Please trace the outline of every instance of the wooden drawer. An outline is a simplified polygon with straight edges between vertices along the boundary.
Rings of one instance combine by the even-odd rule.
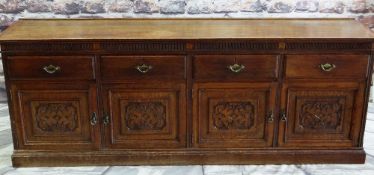
[[[94,62],[93,57],[85,56],[10,56],[7,61],[8,65],[8,73],[10,79],[82,79],[89,80],[95,78],[94,69]]]
[[[103,56],[101,60],[101,70],[103,79],[123,79],[140,80],[144,79],[151,80],[170,80],[185,79],[185,56]]]
[[[323,79],[328,78],[357,78],[359,79],[366,78],[368,71],[369,55],[287,55],[286,58],[286,78],[319,78]]]
[[[194,65],[194,78],[197,80],[217,80],[221,81],[228,80],[232,81],[241,80],[266,79],[277,79],[278,59],[278,55],[199,55],[195,56]]]

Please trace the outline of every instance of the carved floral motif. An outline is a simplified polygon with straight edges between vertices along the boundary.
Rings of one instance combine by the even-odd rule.
[[[236,129],[248,129],[252,127],[254,123],[254,107],[251,103],[247,102],[220,102],[213,107],[213,112],[212,116],[213,122],[214,127],[221,130]]]
[[[36,124],[39,129],[46,132],[73,132],[78,126],[78,118],[77,107],[71,103],[35,103],[37,104],[33,105],[34,109],[34,116],[36,120]]]
[[[335,130],[338,126],[340,126],[342,119],[342,112],[343,106],[337,101],[309,101],[301,105],[301,111],[299,114],[299,126],[303,128],[312,129],[331,129]]]
[[[165,127],[166,123],[166,108],[164,104],[160,102],[129,102],[125,107],[125,117],[124,115],[126,125],[128,129],[133,130],[161,130]]]

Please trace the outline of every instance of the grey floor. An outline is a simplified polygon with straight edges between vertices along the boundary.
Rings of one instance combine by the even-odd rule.
[[[373,111],[373,113],[368,113],[367,127],[366,125],[364,146],[367,153],[367,159],[365,164],[359,165],[342,165],[338,164],[328,165],[263,165],[258,166],[254,165],[238,166],[114,166],[110,167],[106,166],[90,167],[65,167],[45,168],[41,167],[35,168],[19,168],[15,169],[11,167],[10,157],[13,150],[9,120],[8,107],[6,104],[0,103],[0,174],[13,175],[61,175],[65,174],[70,175],[204,175],[286,175],[374,175],[374,103],[368,111]]]

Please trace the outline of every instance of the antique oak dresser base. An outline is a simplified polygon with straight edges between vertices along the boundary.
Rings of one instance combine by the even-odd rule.
[[[236,165],[257,164],[293,164],[297,163],[314,164],[316,163],[321,164],[360,164],[365,162],[365,152],[362,150],[320,150],[316,151],[308,150],[263,150],[241,151],[229,151],[225,150],[219,151],[203,151],[190,150],[186,151],[113,151],[91,152],[80,152],[76,153],[70,152],[15,152],[12,157],[13,167],[56,166],[81,166],[104,165],[171,165],[199,165],[203,164],[222,165],[228,165],[232,164]]]
[[[363,137],[372,69],[373,34],[353,20],[224,20],[180,19],[136,20],[20,20],[4,32],[0,37],[2,55],[8,98],[14,146],[15,150],[12,156],[13,167],[39,166],[126,165],[246,164],[342,163],[364,163]]]

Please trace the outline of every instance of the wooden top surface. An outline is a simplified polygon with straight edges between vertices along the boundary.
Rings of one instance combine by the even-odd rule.
[[[324,39],[355,39],[374,38],[374,35],[360,23],[352,19],[293,19],[289,20],[285,19],[265,19],[261,20],[247,19],[50,19],[46,20],[28,19],[26,20],[20,20],[11,26],[0,35],[0,41],[27,40],[82,40],[131,39],[258,39],[303,39],[307,38]]]

